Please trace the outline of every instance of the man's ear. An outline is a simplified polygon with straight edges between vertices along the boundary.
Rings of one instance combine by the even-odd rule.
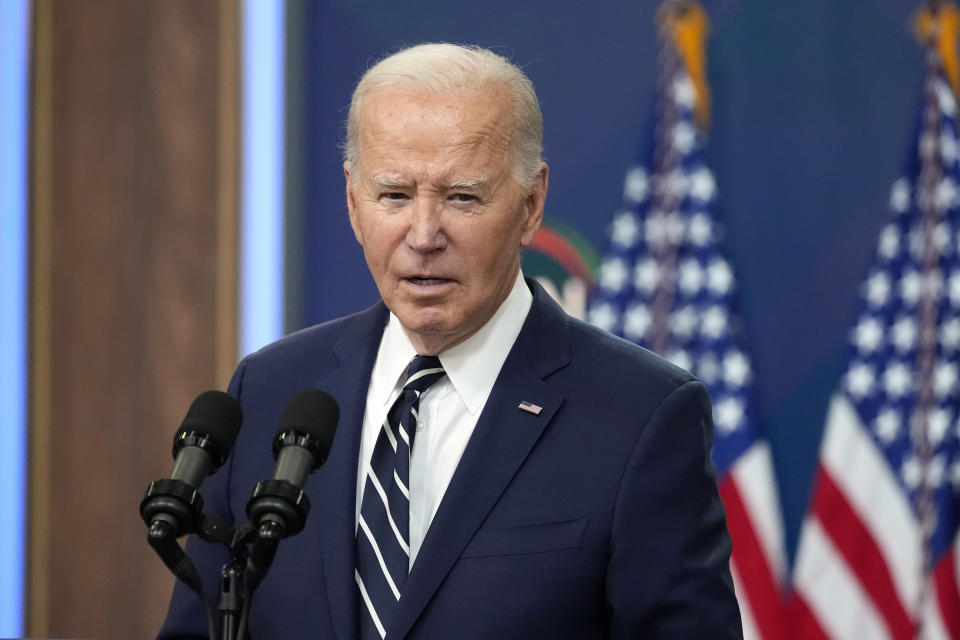
[[[549,168],[546,163],[541,162],[540,170],[537,175],[534,183],[527,195],[524,206],[524,224],[521,236],[521,247],[530,247],[542,223],[546,196],[548,185]]]
[[[362,247],[363,243],[362,236],[357,219],[354,190],[354,186],[351,180],[351,171],[352,167],[350,161],[345,161],[343,165],[345,181],[345,189],[349,220],[357,241]]]

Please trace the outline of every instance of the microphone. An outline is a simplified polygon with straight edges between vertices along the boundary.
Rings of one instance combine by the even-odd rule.
[[[273,441],[273,454],[277,462],[273,478],[258,482],[246,507],[248,517],[256,532],[256,537],[246,566],[246,587],[251,594],[264,578],[271,564],[280,540],[298,533],[303,529],[310,507],[309,499],[302,490],[308,476],[325,462],[329,454],[339,418],[339,408],[335,400],[324,391],[310,389],[297,392],[288,402]]]
[[[205,391],[194,400],[174,437],[173,449],[174,465],[169,478],[155,481],[150,484],[140,505],[141,516],[150,529],[150,538],[177,537],[198,530],[202,516],[202,499],[198,490],[205,477],[224,464],[239,432],[243,414],[240,404],[229,394],[219,391]]]
[[[269,522],[280,527],[280,537],[288,537],[302,530],[310,507],[309,500],[302,490],[308,475],[321,466],[328,457],[339,418],[339,407],[335,400],[323,390],[310,389],[297,392],[288,402],[273,441],[273,455],[277,462],[273,478],[258,483],[247,506],[247,513],[252,524],[260,530]]]

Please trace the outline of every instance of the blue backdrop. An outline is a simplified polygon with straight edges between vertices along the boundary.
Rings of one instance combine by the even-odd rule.
[[[907,26],[915,4],[883,0],[823,0],[799,3],[727,0],[702,0],[714,26],[708,46],[709,79],[713,90],[713,122],[706,155],[717,179],[728,254],[736,272],[746,339],[754,361],[760,423],[771,441],[785,517],[788,548],[792,556],[810,487],[828,398],[845,365],[847,333],[854,319],[859,283],[865,273],[886,211],[889,189],[903,162],[913,127],[923,68],[922,55]],[[648,132],[658,49],[654,19],[657,4],[621,0],[599,3],[493,0],[459,7],[441,1],[329,0],[307,3],[288,25],[302,46],[289,62],[290,158],[288,265],[288,330],[368,307],[378,296],[347,222],[339,145],[352,86],[369,63],[403,45],[427,41],[475,43],[494,48],[522,66],[534,82],[544,110],[546,157],[552,168],[546,215],[573,227],[600,251],[605,245],[606,227],[620,202],[624,172]]]

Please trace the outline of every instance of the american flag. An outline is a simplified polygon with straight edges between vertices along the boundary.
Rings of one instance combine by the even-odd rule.
[[[613,216],[608,249],[599,273],[598,286],[588,310],[589,322],[653,350],[697,376],[707,386],[714,404],[715,442],[713,452],[733,543],[732,567],[746,638],[783,638],[782,590],[785,570],[783,525],[768,443],[759,438],[751,401],[753,371],[750,359],[738,337],[738,321],[734,306],[735,283],[732,269],[721,249],[721,228],[714,212],[717,191],[713,175],[703,160],[701,135],[695,123],[694,108],[699,94],[684,62],[671,42],[665,38],[657,87],[657,106],[652,145],[640,153],[640,162],[627,171],[622,208]]]
[[[793,574],[797,638],[960,638],[960,595],[958,591],[958,510],[960,495],[960,388],[957,381],[960,344],[960,146],[957,134],[957,100],[943,73],[939,58],[933,46],[929,47],[918,133],[903,176],[894,183],[890,199],[891,217],[880,233],[875,259],[862,286],[859,315],[851,331],[849,364],[830,401],[812,500],[803,526]]]

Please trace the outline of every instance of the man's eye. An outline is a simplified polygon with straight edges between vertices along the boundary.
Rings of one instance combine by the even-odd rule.
[[[406,194],[399,192],[386,192],[381,195],[381,198],[389,200],[402,200],[406,198]]]
[[[453,200],[457,202],[473,202],[477,201],[477,197],[475,195],[467,193],[457,193],[452,196]]]

